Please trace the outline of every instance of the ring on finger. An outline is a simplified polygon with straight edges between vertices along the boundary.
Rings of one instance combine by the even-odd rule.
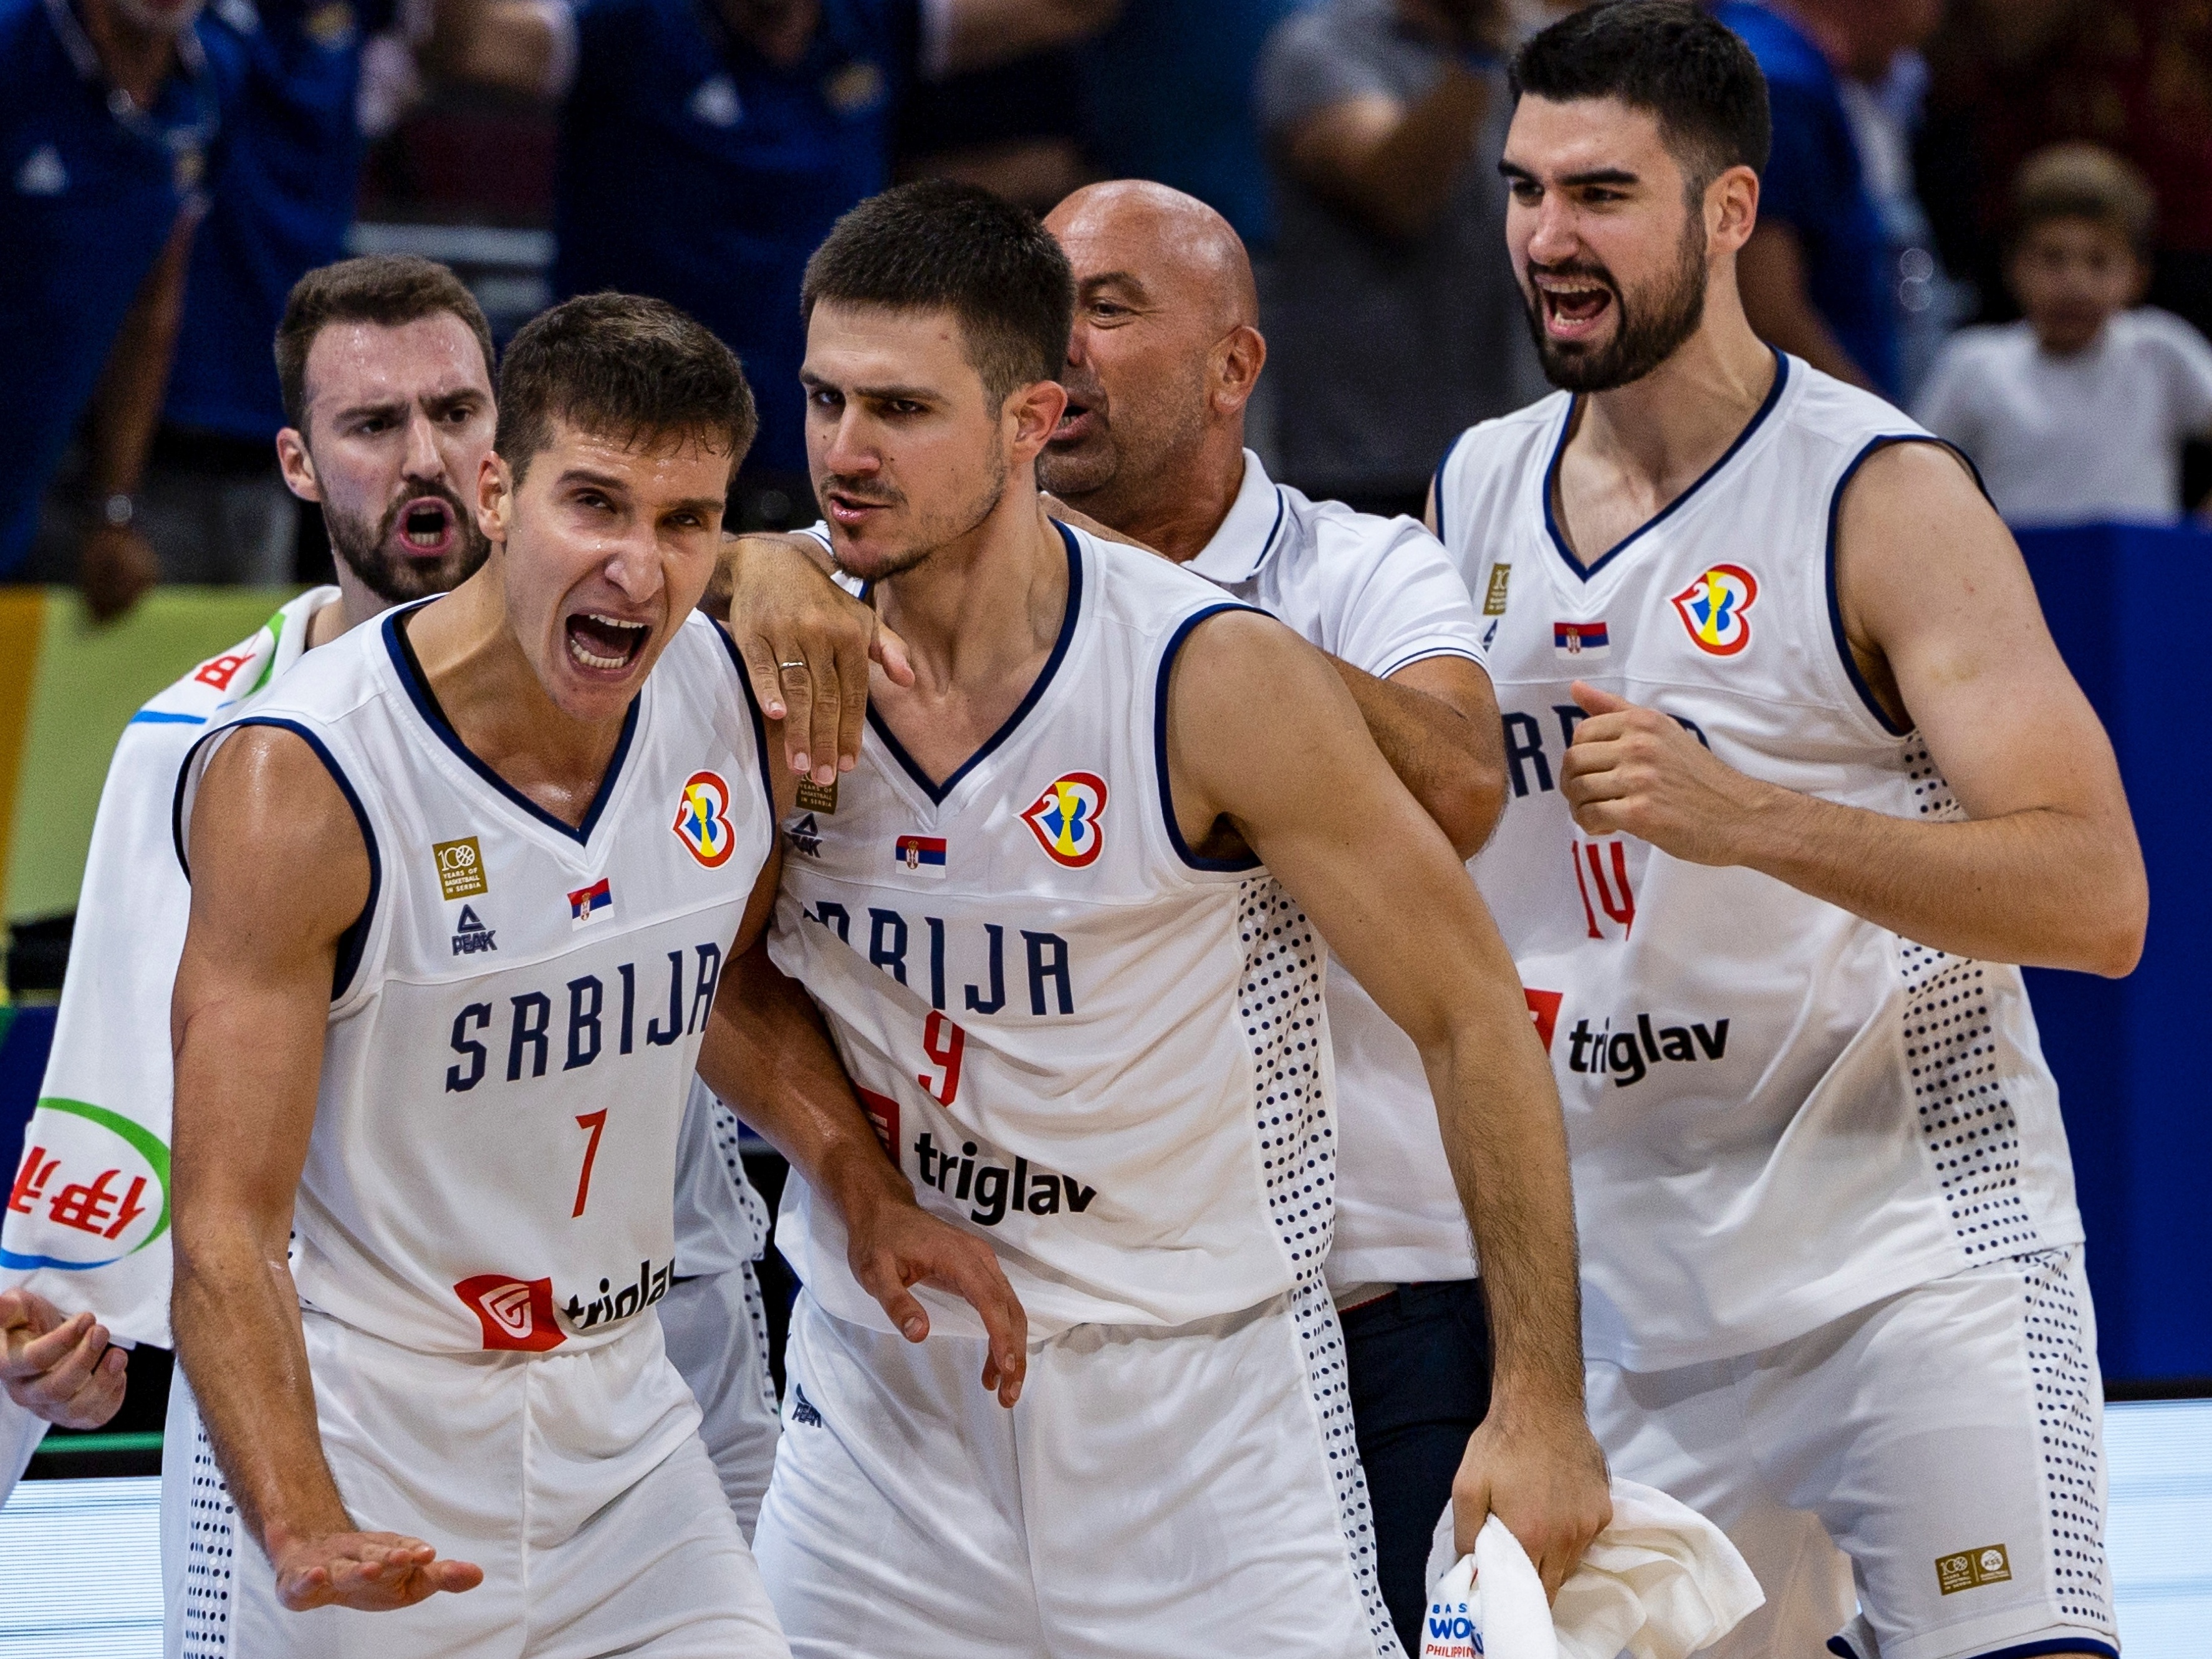
[[[788,670],[792,669],[806,670],[809,665],[804,659],[781,661],[777,664],[780,670]]]

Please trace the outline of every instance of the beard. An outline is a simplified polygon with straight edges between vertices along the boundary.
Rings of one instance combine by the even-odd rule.
[[[867,568],[859,568],[847,562],[847,550],[839,547],[833,533],[831,556],[840,570],[872,584],[917,569],[939,550],[974,531],[997,509],[1007,487],[1008,470],[1005,454],[994,446],[990,452],[987,477],[977,494],[958,507],[915,516],[906,546],[872,552],[866,557]],[[860,485],[849,484],[833,473],[816,481],[816,494],[820,498],[833,491],[848,493],[860,500],[894,507],[908,506],[905,494],[879,480]]]
[[[1678,249],[1678,259],[1669,279],[1647,294],[1639,294],[1633,307],[1607,270],[1594,263],[1575,261],[1544,268],[1548,275],[1583,276],[1601,283],[1608,291],[1619,319],[1611,339],[1598,346],[1555,342],[1544,325],[1543,301],[1532,279],[1524,290],[1524,313],[1547,381],[1557,388],[1577,393],[1602,392],[1638,381],[1661,366],[1696,331],[1702,320],[1707,286],[1706,242],[1702,216],[1692,212]]]
[[[1085,443],[1073,451],[1048,443],[1036,459],[1039,486],[1104,523],[1118,526],[1158,501],[1161,480],[1194,452],[1205,436],[1207,394],[1203,353],[1184,361],[1174,380],[1163,375],[1149,385],[1134,379],[1115,402],[1102,398],[1095,380],[1065,378],[1072,404],[1091,411],[1099,428]]]
[[[386,603],[394,605],[447,592],[473,574],[487,558],[490,544],[453,489],[441,484],[410,485],[388,507],[377,525],[325,503],[324,517],[333,553],[362,583]],[[393,550],[400,515],[408,502],[433,495],[447,502],[453,526],[453,544],[443,555],[433,559],[414,558]]]

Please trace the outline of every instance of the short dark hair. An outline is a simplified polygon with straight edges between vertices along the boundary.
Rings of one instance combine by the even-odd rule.
[[[994,408],[1020,386],[1059,377],[1065,363],[1073,318],[1074,283],[1066,254],[1034,215],[975,185],[929,179],[900,185],[864,201],[842,216],[807,264],[801,291],[802,316],[809,322],[818,302],[872,306],[902,311],[950,309],[962,324],[966,354]]]
[[[1556,102],[1611,97],[1656,116],[1670,153],[1682,164],[1691,188],[1700,192],[1724,170],[1740,165],[1764,173],[1771,149],[1771,124],[1765,79],[1752,52],[1741,39],[1690,0],[1607,0],[1553,23],[1526,42],[1515,55],[1509,70],[1509,87],[1515,100],[1527,94]]]
[[[465,284],[446,265],[417,256],[386,254],[349,258],[310,270],[292,287],[275,337],[274,350],[283,404],[289,425],[306,431],[306,368],[314,340],[324,328],[345,322],[398,326],[442,313],[452,313],[472,331],[481,349],[488,382],[495,373],[496,356],[489,324],[478,302]]]
[[[756,404],[737,356],[711,331],[674,307],[659,300],[618,293],[599,293],[571,299],[532,319],[510,341],[501,371],[495,447],[520,483],[533,456],[551,444],[556,420],[628,445],[661,437],[688,438],[729,453],[732,478],[758,428]]]
[[[2029,157],[2014,182],[2010,234],[2014,247],[2039,225],[2059,219],[2081,219],[2098,223],[2123,235],[2141,258],[2148,256],[2157,217],[2155,197],[2142,173],[2120,155],[2087,143],[2051,146]]]

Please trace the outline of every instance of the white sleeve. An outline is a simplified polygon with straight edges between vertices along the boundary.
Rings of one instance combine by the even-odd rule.
[[[0,1393],[0,1506],[3,1508],[46,1430],[47,1423],[4,1395]]]
[[[2212,344],[2184,319],[2161,314],[2161,320],[2167,325],[2161,331],[2170,346],[2172,401],[2179,428],[2174,436],[2180,440],[2212,434]]]
[[[1979,435],[1972,416],[1971,374],[1966,364],[1966,341],[1955,338],[1944,346],[1916,398],[1912,415],[1927,429],[1972,453]]]
[[[1382,523],[1363,517],[1358,536],[1340,520],[1323,520],[1321,572],[1328,586],[1325,608],[1336,655],[1357,668],[1384,679],[1418,661],[1437,656],[1459,656],[1486,667],[1481,626],[1465,582],[1437,539],[1413,520],[1401,518]]]
[[[205,723],[183,715],[162,718],[150,708],[127,726],[112,758],[95,819],[54,1038],[37,1108],[26,1128],[25,1153],[41,1148],[41,1170],[23,1174],[36,1188],[26,1209],[9,1211],[1,1240],[12,1264],[104,1262],[89,1267],[31,1265],[19,1279],[67,1312],[91,1310],[122,1340],[168,1347],[169,1247],[159,1232],[165,1220],[173,1082],[168,1008],[189,915],[189,888],[174,854],[171,812],[178,768]]]

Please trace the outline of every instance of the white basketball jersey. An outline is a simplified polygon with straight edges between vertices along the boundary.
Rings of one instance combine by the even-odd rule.
[[[1558,789],[1563,755],[1580,714],[1568,688],[1579,678],[1674,717],[1736,769],[1825,799],[1910,820],[1959,812],[1917,734],[1893,728],[1866,691],[1842,637],[1833,596],[1833,529],[1838,493],[1874,450],[1929,434],[1881,400],[1783,357],[1771,395],[1733,447],[1683,496],[1616,548],[1582,563],[1558,534],[1549,496],[1572,406],[1565,393],[1468,432],[1439,470],[1437,498],[1443,537],[1494,625],[1489,659],[1504,721],[1510,793],[1500,830],[1474,870],[1516,957],[1563,1095],[1574,1158],[1590,1354],[1643,1370],[1744,1353],[1785,1340],[1891,1293],[1992,1259],[2075,1243],[2081,1237],[2062,1122],[2019,969],[1929,950],[1757,872],[1686,864],[1631,837],[1583,836]]]
[[[404,638],[410,607],[316,651],[232,724],[280,725],[309,742],[349,799],[370,853],[371,898],[341,948],[313,1134],[295,1207],[293,1273],[304,1304],[385,1339],[428,1352],[571,1348],[609,1340],[666,1292],[673,1255],[672,1198],[679,1125],[709,1006],[775,832],[762,732],[734,653],[719,629],[696,615],[678,629],[634,702],[596,801],[579,829],[530,803],[467,750],[434,704]],[[189,762],[179,789],[181,827],[217,733]]]
[[[1319,1275],[1330,1239],[1334,1139],[1321,943],[1296,903],[1255,860],[1204,860],[1182,844],[1165,778],[1165,685],[1178,648],[1200,619],[1235,605],[1206,582],[1151,554],[1063,529],[1070,575],[1066,618],[1047,665],[1007,724],[940,785],[921,775],[872,710],[857,768],[786,823],[787,852],[771,953],[815,997],[887,1147],[927,1209],[990,1241],[1027,1310],[1033,1338],[1088,1322],[1172,1326],[1249,1308]],[[778,1243],[812,1293],[841,1318],[888,1330],[884,1315],[849,1277],[842,1227],[796,1176],[779,1221]],[[939,1328],[975,1335],[981,1326],[965,1304],[920,1287]]]

